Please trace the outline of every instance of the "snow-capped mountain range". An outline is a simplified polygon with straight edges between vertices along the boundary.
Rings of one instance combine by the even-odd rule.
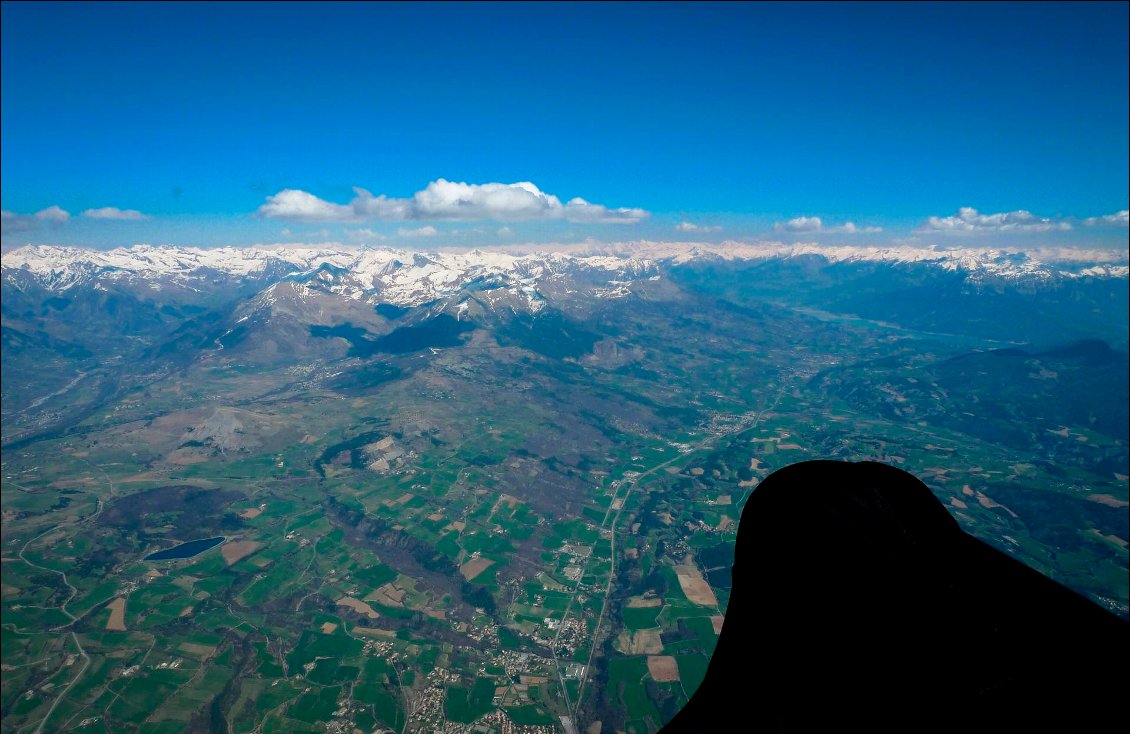
[[[664,267],[709,260],[750,261],[818,256],[829,263],[864,262],[929,265],[966,275],[970,280],[1001,279],[1031,282],[1081,278],[1127,278],[1130,273],[1124,253],[1101,250],[1064,250],[1031,253],[969,248],[948,250],[907,247],[877,248],[727,242],[722,244],[637,242],[614,245],[578,245],[555,252],[484,251],[478,250],[423,252],[381,248],[311,247],[201,248],[140,245],[106,251],[42,245],[27,246],[4,253],[0,259],[4,284],[21,288],[29,281],[54,292],[101,281],[140,281],[155,289],[166,287],[194,288],[219,278],[321,280],[318,286],[351,298],[413,306],[452,294],[474,282],[492,282],[532,295],[549,282],[568,283],[580,279],[605,297],[623,294],[623,287],[634,280],[660,277]]]
[[[265,248],[229,248],[207,249],[139,245],[107,251],[47,246],[30,246],[4,253],[2,260],[3,280],[18,287],[20,278],[27,278],[47,289],[59,291],[98,281],[146,281],[158,287],[162,284],[192,288],[194,283],[204,283],[219,277],[287,279],[303,282],[316,281],[320,288],[356,299],[377,297],[381,301],[409,307],[455,293],[470,283],[495,280],[519,289],[534,289],[538,284],[565,276],[612,286],[638,277],[655,275],[656,263],[645,258],[554,253],[521,255],[477,250],[458,252],[425,253],[391,249]]]

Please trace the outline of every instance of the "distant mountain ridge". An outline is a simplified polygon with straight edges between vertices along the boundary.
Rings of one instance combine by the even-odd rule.
[[[752,319],[748,338],[797,320],[854,322],[906,337],[959,339],[976,348],[1048,344],[1100,338],[1123,353],[1128,347],[1128,267],[1108,259],[1117,253],[1054,253],[1047,263],[1025,254],[995,251],[790,246],[734,243],[699,245],[647,242],[579,246],[568,252],[407,251],[389,248],[281,247],[206,249],[142,246],[106,251],[33,245],[2,254],[0,273],[5,405],[28,416],[6,418],[23,422],[55,404],[36,402],[46,395],[66,395],[74,375],[82,374],[94,406],[127,382],[216,359],[255,365],[304,364],[474,342],[523,348],[546,357],[627,369],[644,353],[616,342],[617,328],[593,329],[594,321],[647,320],[650,334],[680,328],[697,337],[713,333],[737,311]]]
[[[602,281],[610,290],[595,296],[614,296],[628,280],[657,275],[662,267],[717,260],[749,262],[817,257],[829,264],[850,263],[919,264],[961,274],[971,282],[1051,283],[1078,278],[1128,278],[1130,269],[1115,253],[1058,251],[1048,262],[1027,253],[985,249],[890,248],[728,243],[719,245],[662,243],[627,243],[619,245],[590,245],[568,248],[570,252],[526,253],[475,250],[427,252],[387,248],[299,247],[201,248],[141,245],[104,251],[33,244],[2,254],[2,274],[5,284],[19,288],[36,286],[57,292],[97,281],[148,281],[151,287],[191,287],[223,278],[263,280],[265,285],[284,279],[333,281],[331,289],[341,295],[411,307],[452,294],[476,281],[507,281],[519,291],[531,293],[541,284],[569,273],[584,273],[588,282]]]
[[[595,295],[614,295],[617,286],[632,278],[655,274],[655,263],[645,258],[592,255],[540,254],[518,255],[478,250],[430,253],[384,248],[344,249],[298,248],[229,248],[207,249],[139,245],[107,251],[47,246],[29,246],[3,254],[2,269],[5,286],[38,286],[55,292],[101,281],[149,283],[149,287],[198,287],[223,277],[264,281],[264,286],[287,279],[303,284],[316,283],[320,288],[347,297],[411,307],[448,296],[478,282],[491,281],[512,286],[516,291],[532,293],[535,283],[559,279],[567,273],[609,287],[608,292]]]

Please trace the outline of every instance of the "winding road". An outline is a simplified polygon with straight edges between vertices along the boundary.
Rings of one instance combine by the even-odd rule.
[[[58,575],[70,592],[67,598],[55,607],[70,619],[66,624],[55,627],[50,631],[60,631],[69,627],[87,613],[75,617],[66,607],[78,595],[78,589],[70,583],[65,572],[40,565],[29,560],[25,554],[28,549],[34,542],[47,535],[63,528],[74,528],[94,521],[103,511],[105,502],[100,498],[96,498],[96,510],[83,519],[53,526],[25,542],[18,554],[18,558],[24,563],[33,568]],[[82,667],[56,697],[48,710],[34,730],[34,734],[42,734],[44,728],[60,703],[89,668],[91,661],[75,632],[71,629],[69,634],[83,662]],[[103,469],[91,464],[96,469],[101,472],[109,488],[109,496],[113,497],[115,488],[112,481]]]

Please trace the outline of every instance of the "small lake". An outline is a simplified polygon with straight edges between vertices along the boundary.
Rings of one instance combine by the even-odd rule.
[[[191,558],[223,542],[226,538],[222,536],[200,539],[186,542],[165,550],[159,551],[148,556],[144,559],[149,561],[181,559]]]

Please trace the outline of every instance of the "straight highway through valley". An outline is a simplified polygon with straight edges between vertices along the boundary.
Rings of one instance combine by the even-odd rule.
[[[759,426],[764,415],[777,407],[786,387],[782,385],[777,392],[772,405],[757,412],[752,418],[741,423],[729,430],[713,433],[705,437],[691,448],[638,474],[627,476],[616,489],[599,529],[602,538],[607,529],[610,539],[610,550],[611,566],[600,614],[593,632],[592,644],[586,664],[581,675],[576,701],[571,701],[558,655],[557,643],[568,619],[592,554],[586,558],[565,610],[551,649],[562,693],[572,722],[576,722],[596,649],[601,640],[601,630],[616,576],[616,527],[631,495],[643,480],[677,462],[686,460],[691,454],[711,448],[720,440],[747,432]]]

